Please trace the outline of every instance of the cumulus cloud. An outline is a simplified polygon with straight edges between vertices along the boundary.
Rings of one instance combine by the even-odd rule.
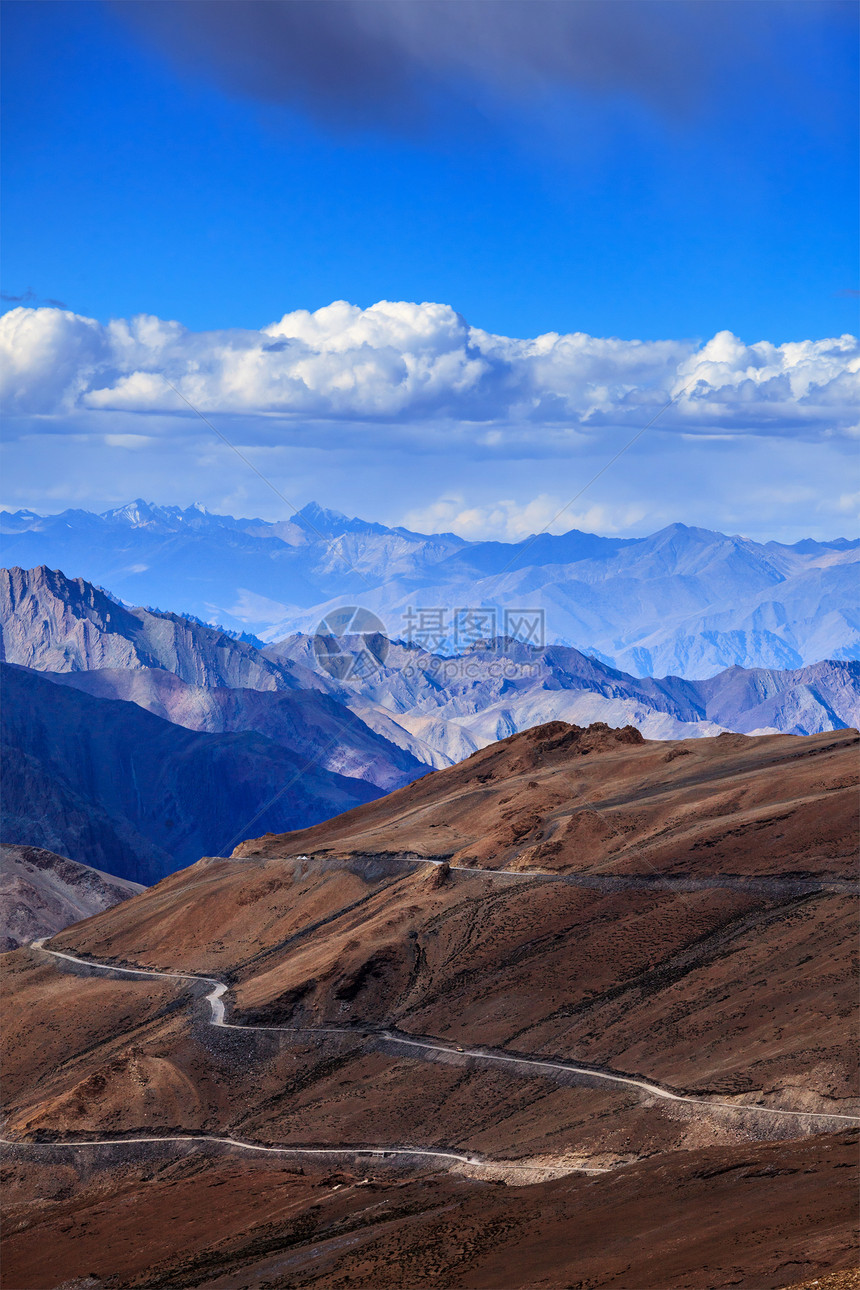
[[[95,321],[70,312],[52,308],[37,309],[18,307],[6,313],[0,320],[0,397],[9,411],[49,413],[72,407],[84,396],[96,372],[109,358],[106,330]]]
[[[766,341],[747,346],[727,330],[718,334],[679,366],[677,381],[673,393],[685,390],[685,412],[691,423],[713,427],[737,428],[747,418],[760,430],[788,431],[793,426],[816,424],[822,429],[851,431],[856,415],[860,353],[856,338],[847,335],[819,342],[805,341],[776,346]]]
[[[177,322],[145,316],[103,324],[66,310],[18,307],[0,318],[1,396],[7,412],[57,418],[73,413],[190,414],[188,404],[206,414],[241,415],[251,443],[259,426],[259,441],[288,440],[290,424],[383,426],[389,443],[436,431],[492,452],[509,444],[570,443],[608,427],[640,428],[672,398],[658,429],[697,435],[753,434],[828,437],[852,434],[860,386],[860,346],[853,336],[777,345],[764,341],[749,345],[725,331],[702,345],[686,341],[641,341],[550,333],[531,339],[508,338],[475,328],[447,304],[382,301],[365,310],[341,301],[313,312],[297,310],[257,331],[236,329],[194,334]]]

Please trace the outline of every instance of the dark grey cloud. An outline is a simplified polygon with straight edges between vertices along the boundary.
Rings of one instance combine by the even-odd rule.
[[[227,91],[272,103],[299,104],[319,116],[348,124],[410,129],[437,112],[447,92],[460,102],[478,99],[529,100],[566,89],[634,96],[675,117],[691,110],[709,88],[742,65],[766,77],[777,32],[793,24],[852,23],[853,6],[827,0],[747,0],[744,4],[723,0],[158,0],[113,0],[117,13],[134,24],[183,68],[212,77]]]
[[[11,304],[20,305],[40,304],[62,309],[66,309],[66,303],[50,297],[39,298],[32,288],[28,289],[22,293],[17,295],[4,292],[0,292],[0,301]]]

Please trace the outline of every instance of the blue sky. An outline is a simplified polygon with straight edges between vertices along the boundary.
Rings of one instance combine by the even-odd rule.
[[[101,325],[142,314],[179,322],[191,332],[255,331],[298,311],[345,300],[365,310],[379,300],[451,305],[474,328],[503,337],[531,338],[549,332],[700,344],[728,330],[748,345],[820,340],[856,330],[857,31],[854,6],[828,3],[4,3],[4,309],[57,303]],[[558,490],[560,468],[549,464],[546,435],[509,434],[512,410],[489,402],[500,451],[438,443],[414,400],[379,411],[375,403],[362,451],[354,449],[348,425],[367,416],[368,405],[209,403],[280,484],[358,512],[364,499],[393,519],[425,513],[445,498],[463,498],[462,513],[501,502],[523,509]],[[14,422],[5,505],[120,501],[136,474],[158,502],[227,498],[197,427],[158,404],[88,395],[87,411],[66,392],[55,408],[24,399]],[[782,494],[815,481],[816,498],[836,490],[831,513],[819,520],[833,530],[850,511],[842,502],[848,458],[843,425],[787,411]],[[703,434],[702,417],[613,473],[613,492],[635,494],[636,478],[678,479],[656,504],[635,503],[607,525],[693,517],[687,433]],[[736,437],[730,470],[725,448],[712,449],[721,495],[707,508],[708,521],[723,528],[756,517],[784,534],[820,521],[786,499],[764,518],[751,500],[747,509],[730,504],[729,491],[761,450],[761,425],[727,430]],[[608,457],[636,422],[590,406],[552,461],[562,463],[563,490]],[[815,379],[829,390],[822,406],[845,398],[829,357]],[[58,458],[72,457],[56,480],[34,440],[50,434]],[[286,412],[291,432],[280,442],[260,433],[262,418]],[[656,370],[636,384],[647,399],[674,392]],[[773,367],[765,398],[771,408],[793,357]],[[568,396],[557,383],[534,395],[541,408]],[[453,403],[436,406],[436,428],[458,421]],[[163,452],[184,455],[182,492]],[[112,352],[99,389],[125,370]],[[740,368],[729,382],[743,404]]]
[[[469,113],[470,86],[459,87],[466,104],[453,121],[443,110],[423,129],[398,137],[381,123],[329,122],[291,102],[273,106],[221,88],[210,71],[170,60],[116,9],[100,4],[13,0],[5,5],[5,292],[54,298],[98,319],[148,312],[199,328],[261,325],[293,307],[317,308],[341,297],[365,306],[383,298],[450,302],[476,326],[519,336],[554,330],[640,338],[709,336],[725,327],[753,342],[838,334],[855,326],[852,300],[838,293],[857,285],[855,208],[856,69],[847,11],[792,19],[793,5],[768,4],[777,15],[752,50],[737,49],[755,4],[735,5],[734,64],[705,68],[706,83],[681,104],[652,102],[621,87],[554,89],[546,101],[484,105]]]

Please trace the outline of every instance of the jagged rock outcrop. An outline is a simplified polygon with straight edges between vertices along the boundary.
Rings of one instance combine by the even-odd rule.
[[[100,668],[163,667],[190,684],[205,686],[242,686],[266,691],[297,686],[289,677],[289,668],[278,667],[251,645],[177,615],[127,607],[82,578],[67,578],[63,573],[43,566],[30,570],[15,568],[0,570],[0,614],[4,660],[39,670],[78,671]]]

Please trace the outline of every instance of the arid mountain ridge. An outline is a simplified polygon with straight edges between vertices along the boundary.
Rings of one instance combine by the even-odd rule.
[[[584,729],[558,721],[512,736],[477,752],[463,762],[307,830],[245,842],[236,847],[236,856],[311,856],[344,860],[355,856],[447,862],[460,868],[546,874],[705,880],[717,875],[728,882],[747,877],[852,879],[858,871],[854,840],[857,729],[798,739],[779,735],[754,738],[726,733],[712,740],[648,741],[633,727],[614,730],[598,723]]]
[[[50,517],[23,511],[0,516],[7,565],[58,567],[106,587],[130,603],[156,604],[273,641],[298,631],[313,632],[331,607],[358,602],[377,613],[392,638],[404,637],[403,618],[411,606],[483,606],[497,609],[500,623],[508,606],[526,606],[546,611],[546,642],[569,645],[636,676],[670,674],[701,679],[730,666],[794,669],[826,659],[856,659],[860,653],[860,625],[854,588],[860,543],[846,540],[762,543],[675,523],[645,538],[609,538],[575,531],[512,543],[467,541],[452,534],[425,535],[355,519],[313,504],[281,523],[212,514],[201,507],[161,507],[140,500],[99,515],[77,510]]]
[[[59,1283],[46,1250],[54,1248],[67,1276],[94,1273],[96,1287],[409,1285],[418,1265],[464,1287],[545,1285],[707,1289],[732,1283],[770,1290],[851,1264],[859,1092],[855,1035],[857,731],[647,742],[637,730],[555,723],[510,736],[463,761],[311,829],[244,842],[231,858],[207,857],[124,903],[7,959],[7,986],[25,1023],[6,1028],[7,1138],[45,1145],[9,1149],[22,1199],[6,1242],[9,1267],[36,1267],[21,1289]],[[122,1234],[127,1206],[158,1198],[183,1220],[158,1238],[158,1257],[136,1263]],[[63,1184],[35,1214],[25,1199],[44,1183],[49,1161]],[[246,1144],[284,1147],[296,1155],[259,1160]],[[109,966],[208,978],[118,975]],[[654,1263],[653,1231],[668,1234]],[[222,1218],[225,1183],[233,1218]]]

